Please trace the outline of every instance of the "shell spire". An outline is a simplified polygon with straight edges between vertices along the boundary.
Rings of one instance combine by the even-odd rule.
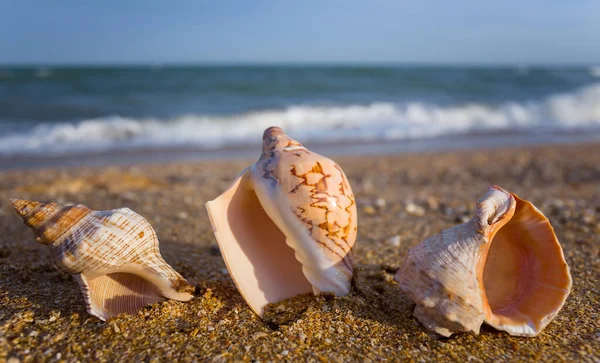
[[[258,161],[244,170],[227,190],[217,198],[206,205],[216,238],[227,266],[236,285],[248,304],[257,314],[262,316],[264,305],[277,302],[299,294],[328,292],[338,295],[348,294],[353,271],[352,252],[357,230],[357,217],[355,201],[348,181],[341,168],[333,161],[309,150],[297,141],[290,138],[280,127],[270,127],[264,131],[261,154]]]
[[[395,276],[400,287],[416,304],[414,315],[429,330],[443,336],[449,336],[456,332],[471,332],[478,334],[481,325],[484,321],[495,328],[519,336],[535,336],[558,314],[570,292],[571,278],[561,247],[547,218],[529,202],[494,185],[478,202],[476,215],[470,221],[443,231],[411,248],[404,263]]]
[[[45,203],[13,198],[10,201],[16,211],[23,219],[26,224],[34,230],[36,241],[46,245],[51,243],[56,240],[66,230],[70,228],[91,212],[89,208],[79,205],[64,207],[54,203]]]
[[[15,198],[11,198],[10,201],[14,208],[21,217],[27,222],[32,211],[38,207],[42,203],[38,202],[21,199]]]
[[[126,208],[104,211],[94,211],[82,205],[64,206],[54,203],[45,203],[16,199],[10,199],[17,212],[34,232],[37,241],[49,246],[55,263],[62,270],[72,275],[79,284],[89,313],[103,320],[121,313],[135,314],[143,306],[167,299],[187,301],[193,297],[190,293],[183,291],[191,287],[185,279],[163,260],[159,250],[156,235],[150,224],[141,216]]]
[[[279,127],[274,126],[266,129],[263,134],[263,138],[261,159],[268,159],[272,157],[275,152],[287,149],[288,150],[295,148],[305,148],[302,144],[297,141],[292,139],[286,135],[284,131]]]

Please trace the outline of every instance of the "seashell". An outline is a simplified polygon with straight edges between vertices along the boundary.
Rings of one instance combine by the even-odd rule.
[[[304,293],[332,293],[341,296],[349,293],[353,271],[352,250],[357,235],[357,215],[355,199],[348,181],[341,168],[331,160],[308,150],[298,142],[288,137],[281,128],[271,127],[264,131],[262,153],[258,162],[243,170],[230,187],[217,198],[206,205],[215,236],[228,269],[238,289],[248,304],[255,313],[262,317],[264,306]]]
[[[535,336],[546,327],[559,312],[570,292],[572,281],[562,249],[548,220],[533,204],[494,185],[478,202],[476,216],[467,222],[443,231],[411,248],[407,258],[395,277],[401,289],[417,304],[413,315],[429,330],[446,337],[456,332],[472,332],[478,335],[480,327],[484,321],[493,327],[517,336]]]
[[[144,306],[167,299],[186,301],[191,299],[193,295],[179,290],[190,286],[185,279],[163,260],[159,251],[158,240],[152,227],[144,218],[127,208],[103,211],[94,211],[82,205],[62,206],[55,203],[44,203],[11,198],[14,208],[34,232],[36,241],[48,246],[58,267],[72,275],[78,283],[84,298],[88,313],[104,320],[122,313],[134,314]]]

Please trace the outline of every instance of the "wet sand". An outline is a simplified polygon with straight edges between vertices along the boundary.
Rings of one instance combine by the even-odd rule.
[[[0,172],[0,361],[64,361],[165,360],[200,361],[208,359],[220,361],[348,361],[352,360],[473,361],[515,360],[530,361],[599,361],[600,349],[600,144],[579,145],[407,154],[393,156],[335,157],[350,179],[359,207],[359,232],[355,250],[355,276],[351,294],[345,297],[301,296],[274,306],[264,322],[257,318],[246,305],[228,275],[211,230],[203,203],[219,195],[249,161],[214,161],[108,167],[89,167]],[[476,201],[490,184],[496,184],[531,201],[549,217],[561,242],[573,276],[573,290],[560,314],[539,336],[532,338],[514,337],[484,325],[480,335],[457,334],[448,339],[433,340],[412,316],[414,306],[391,279],[412,245],[473,215]],[[53,268],[47,248],[34,242],[33,233],[21,221],[7,200],[11,197],[66,203],[82,203],[94,209],[130,208],[147,217],[158,233],[164,258],[196,287],[194,300],[186,303],[169,301],[149,306],[134,316],[123,315],[105,323],[87,314],[77,284],[70,276]]]

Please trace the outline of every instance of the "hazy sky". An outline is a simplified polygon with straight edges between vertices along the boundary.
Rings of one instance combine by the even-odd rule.
[[[293,0],[265,1],[257,0],[165,1],[89,0],[0,0],[0,63],[120,63],[275,62],[424,62],[447,63],[587,63],[600,64],[600,0],[431,0]]]

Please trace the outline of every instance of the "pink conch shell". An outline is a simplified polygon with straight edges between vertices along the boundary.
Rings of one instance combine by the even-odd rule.
[[[334,162],[308,150],[296,141],[289,138],[280,128],[272,127],[264,132],[262,154],[257,163],[245,169],[225,192],[206,205],[216,238],[230,274],[247,303],[261,317],[264,306],[299,294],[327,292],[342,296],[349,293],[353,269],[351,250],[356,238],[357,228],[357,215],[355,201],[349,183],[340,167]]]
[[[104,320],[122,313],[134,314],[143,306],[168,299],[187,301],[193,296],[186,292],[179,292],[183,288],[189,288],[187,281],[163,260],[160,254],[156,235],[151,226],[144,218],[127,208],[104,211],[94,211],[82,205],[62,206],[55,203],[43,203],[17,199],[11,199],[13,206],[28,226],[32,228],[38,242],[49,246],[57,266],[73,276],[79,285],[85,301],[88,313]]]
[[[443,231],[410,249],[406,260],[395,277],[401,288],[417,305],[414,312],[415,317],[429,330],[448,337],[455,332],[472,332],[478,335],[480,327],[484,321],[495,328],[519,336],[535,336],[558,314],[570,292],[571,278],[561,247],[547,218],[532,204],[494,185],[478,203],[476,216],[468,222]]]

